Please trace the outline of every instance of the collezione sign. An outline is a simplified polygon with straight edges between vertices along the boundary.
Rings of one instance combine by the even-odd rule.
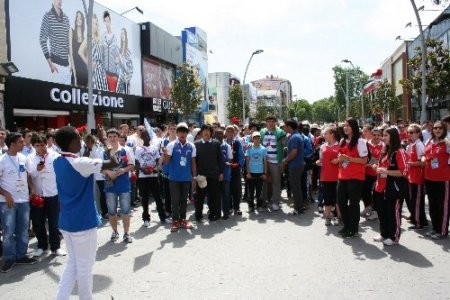
[[[72,88],[71,90],[67,90],[56,88],[52,88],[50,91],[50,97],[52,101],[61,103],[79,105],[89,105],[88,96],[88,92],[83,92],[78,88]],[[96,92],[98,93],[93,93],[92,98],[94,106],[106,107],[111,108],[124,108],[124,99],[121,97],[110,96],[106,95],[102,95],[101,91]]]

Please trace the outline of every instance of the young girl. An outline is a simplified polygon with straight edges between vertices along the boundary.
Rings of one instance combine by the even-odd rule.
[[[246,177],[248,181],[248,211],[252,213],[255,209],[254,198],[255,190],[256,188],[256,199],[258,211],[263,211],[261,193],[263,181],[266,179],[267,169],[267,152],[266,148],[260,145],[260,133],[256,131],[252,133],[252,140],[253,144],[247,150],[245,155],[246,159],[246,168],[247,172]]]
[[[325,225],[329,226],[330,224],[338,225],[340,221],[336,218],[332,218],[332,207],[336,205],[336,189],[338,178],[339,167],[338,163],[339,147],[339,136],[337,131],[334,127],[329,127],[324,130],[324,135],[325,143],[320,146],[319,159],[316,164],[321,167],[320,180],[322,188],[325,210],[325,216],[326,220]]]
[[[388,246],[398,244],[401,231],[401,206],[403,200],[407,194],[407,183],[406,178],[408,171],[408,166],[405,152],[401,145],[399,133],[396,128],[392,127],[385,130],[383,136],[383,140],[385,144],[385,149],[380,158],[376,171],[378,175],[377,184],[377,191],[382,193],[384,188],[384,196],[377,199],[377,207],[380,224],[380,236],[374,238],[375,241],[379,241]]]
[[[360,137],[357,120],[350,118],[345,121],[344,128],[345,138],[341,140],[338,161],[340,165],[339,169],[338,178],[337,191],[338,203],[344,226],[344,228],[338,232],[345,238],[355,237],[358,233],[358,229],[360,216],[360,208],[359,204],[361,197],[361,193],[365,177],[365,166],[367,163],[367,157],[368,153],[366,141]]]
[[[425,184],[428,195],[430,215],[433,229],[425,234],[434,239],[440,239],[446,237],[448,233],[450,206],[449,207],[450,181],[449,151],[450,147],[445,143],[449,142],[444,140],[447,135],[447,131],[445,125],[440,121],[436,121],[433,126],[432,135],[431,139],[427,143],[425,149],[425,155],[421,158],[425,165]]]
[[[424,154],[425,147],[420,138],[421,136],[421,129],[419,125],[415,124],[411,124],[408,128],[407,132],[408,132],[410,143],[407,147],[409,171],[408,175],[409,195],[409,207],[411,215],[410,221],[412,225],[409,229],[421,229],[425,226],[428,226],[428,223],[425,212],[424,176],[423,167],[421,160]]]

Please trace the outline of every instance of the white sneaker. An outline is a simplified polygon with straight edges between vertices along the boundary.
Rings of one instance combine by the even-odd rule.
[[[335,216],[332,220],[332,224],[335,226],[339,226],[340,224],[340,219],[336,217]]]
[[[146,220],[145,222],[144,220],[143,226],[145,227],[149,227],[150,223],[150,221]]]
[[[377,236],[372,239],[376,242],[384,242],[385,238],[380,235]]]
[[[278,205],[274,203],[270,206],[272,207],[272,211],[278,211],[280,209]]]
[[[64,250],[60,249],[56,249],[58,250],[52,251],[52,255],[59,256],[66,256],[67,254]]]
[[[40,248],[39,248],[35,250],[33,254],[33,257],[39,257],[43,255],[44,254],[44,250]]]
[[[399,243],[392,240],[389,238],[388,238],[384,240],[383,243],[384,245],[389,246],[396,245]]]
[[[444,237],[440,234],[438,233],[434,233],[436,234],[431,235],[431,238],[435,240],[438,240],[443,238]]]
[[[367,217],[368,220],[376,220],[378,219],[378,215],[376,211],[372,211]]]
[[[372,206],[368,205],[370,206],[365,207],[361,213],[362,218],[363,217],[367,217],[368,214],[372,212]]]

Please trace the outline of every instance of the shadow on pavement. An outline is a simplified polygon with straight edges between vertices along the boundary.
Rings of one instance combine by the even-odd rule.
[[[96,261],[102,261],[109,257],[110,256],[117,256],[121,254],[119,253],[123,251],[127,248],[127,244],[123,242],[119,239],[118,241],[114,243],[109,241],[102,245],[102,246],[98,247],[97,252]]]
[[[93,274],[93,294],[98,293],[104,290],[105,290],[112,285],[112,280],[110,277],[102,275],[97,274]],[[76,296],[78,295],[78,288],[76,284],[71,295]]]
[[[433,264],[420,253],[410,249],[400,244],[393,246],[384,246],[384,250],[389,254],[389,258],[397,262],[402,262],[407,263],[413,266],[421,268],[428,268],[433,266]]]
[[[381,259],[387,257],[387,254],[380,249],[376,246],[372,244],[368,244],[365,240],[360,237],[354,237],[356,238],[344,239],[343,238],[343,243],[351,247],[354,254],[359,260],[364,260],[368,259],[375,260]]]
[[[135,272],[149,265],[153,254],[153,252],[149,252],[151,253],[147,253],[140,256],[135,257],[134,262],[133,268],[133,272]]]

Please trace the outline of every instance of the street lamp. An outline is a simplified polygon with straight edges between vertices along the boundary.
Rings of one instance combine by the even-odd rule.
[[[133,10],[137,10],[140,14],[143,14],[143,11],[137,6],[136,6],[132,8],[127,10],[127,11],[124,12],[119,15],[123,15]]]
[[[365,118],[364,113],[364,100],[362,90],[361,92],[361,118],[363,123]],[[350,60],[346,59],[345,59],[341,62],[348,63],[353,67],[353,69],[357,70],[357,69]],[[347,101],[349,97],[348,92],[348,75],[346,76],[347,92]],[[360,75],[359,73],[359,80],[358,84],[360,85],[361,84],[361,80]],[[348,117],[348,111],[347,113],[347,119]],[[348,74],[348,73],[349,72],[345,73]]]
[[[248,69],[252,59],[254,55],[264,52],[264,50],[260,49],[256,50],[251,54],[251,55],[247,65],[245,71],[242,84],[242,101],[243,115],[243,119],[242,121],[244,125],[245,123],[245,81]]]
[[[349,85],[348,70],[346,70],[346,90],[345,94],[346,106],[346,118],[350,117],[349,116]],[[347,63],[349,63],[353,65],[350,60],[346,59],[343,59],[342,62]]]
[[[92,50],[92,24],[93,8],[94,0],[88,0],[88,5],[86,5],[86,0],[83,0],[83,4],[86,17],[87,25],[87,55],[88,63],[87,61],[88,81],[88,107],[87,122],[89,133],[93,129],[95,129],[95,118],[93,102],[93,72],[92,67],[93,63]]]

